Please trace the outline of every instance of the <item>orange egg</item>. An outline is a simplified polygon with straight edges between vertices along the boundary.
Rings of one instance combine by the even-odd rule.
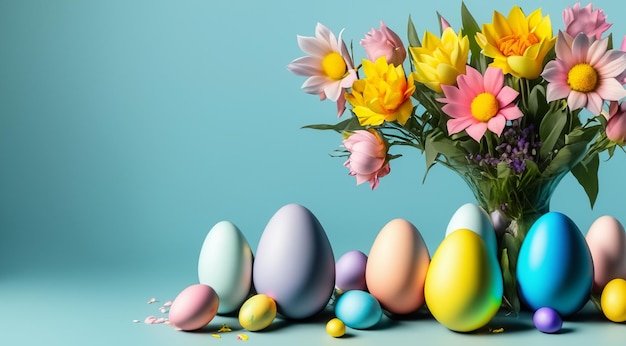
[[[416,311],[424,305],[424,283],[430,260],[430,255],[426,245],[420,233],[415,226],[405,219],[398,218],[390,221],[381,229],[373,243],[370,250],[366,267],[366,283],[370,294],[376,298],[384,309],[395,314],[408,314]]]

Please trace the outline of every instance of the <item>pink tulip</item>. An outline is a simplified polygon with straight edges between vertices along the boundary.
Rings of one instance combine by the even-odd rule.
[[[364,48],[367,56],[370,61],[375,61],[380,57],[385,56],[388,64],[393,64],[397,66],[402,64],[406,57],[406,51],[402,41],[398,35],[390,29],[381,21],[380,24],[380,31],[372,28],[370,32],[366,34],[366,37],[359,42]]]
[[[612,24],[606,22],[606,16],[602,10],[595,8],[597,9],[592,10],[592,3],[583,8],[580,7],[580,3],[576,3],[575,5],[564,10],[562,14],[563,20],[565,24],[566,31],[570,36],[574,37],[581,32],[590,37],[594,37],[599,40],[604,32],[610,28]]]
[[[343,141],[343,146],[351,153],[347,160],[344,164],[350,171],[349,175],[356,176],[357,181],[357,185],[369,181],[372,191],[378,186],[379,179],[390,173],[390,167],[387,158],[387,148],[376,132],[372,130],[357,130]]]
[[[626,102],[619,103],[613,100],[610,105],[609,112],[609,116],[608,121],[606,127],[606,134],[609,139],[621,145],[626,144]]]

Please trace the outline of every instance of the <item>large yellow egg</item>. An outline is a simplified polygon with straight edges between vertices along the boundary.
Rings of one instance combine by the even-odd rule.
[[[250,331],[258,331],[264,329],[270,325],[275,318],[277,313],[277,309],[275,301],[270,297],[264,294],[257,294],[245,301],[240,309],[238,317],[240,323],[242,327]]]
[[[476,330],[486,325],[495,315],[501,306],[503,290],[502,274],[496,259],[490,252],[482,238],[475,232],[465,229],[459,229],[447,236],[439,245],[430,263],[425,280],[425,298],[427,307],[438,322],[451,330],[461,332],[468,332]]]

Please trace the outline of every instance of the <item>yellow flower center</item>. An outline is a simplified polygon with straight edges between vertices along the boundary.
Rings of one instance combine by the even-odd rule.
[[[486,122],[496,115],[499,109],[499,105],[497,100],[494,95],[488,92],[483,92],[474,98],[471,103],[471,112],[473,117],[478,120],[482,122]]]
[[[598,82],[598,75],[595,69],[590,65],[585,63],[581,63],[574,66],[569,72],[567,81],[572,90],[580,92],[590,92],[596,89]]]
[[[526,50],[531,46],[540,42],[539,38],[533,33],[529,33],[527,34],[515,34],[503,37],[498,40],[498,47],[500,51],[503,55],[507,57],[514,56],[523,56]]]
[[[324,57],[322,61],[322,69],[325,74],[330,78],[335,80],[339,80],[343,78],[345,74],[347,67],[343,57],[339,53],[335,52],[331,52]]]

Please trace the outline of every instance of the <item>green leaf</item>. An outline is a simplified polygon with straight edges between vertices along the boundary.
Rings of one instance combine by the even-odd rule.
[[[503,278],[503,297],[505,304],[509,306],[513,313],[517,315],[520,310],[520,305],[517,290],[515,271],[515,266],[510,263],[510,259],[514,258],[508,253],[508,249],[506,248],[502,250],[501,263],[500,261]]]
[[[567,114],[563,111],[555,111],[547,113],[541,122],[539,129],[540,141],[541,141],[540,154],[540,158],[545,159],[554,150],[556,145],[567,122]]]
[[[481,31],[480,27],[466,6],[464,2],[462,2],[461,11],[461,16],[463,29],[463,33],[467,36],[469,41],[472,58],[472,66],[479,66],[478,62],[481,54],[481,48],[478,44],[475,37],[477,32]]]
[[[412,21],[411,16],[409,16],[408,25],[408,38],[409,46],[416,47],[421,47],[421,43],[418,35],[414,25]]]
[[[544,87],[540,84],[539,84],[532,88],[529,96],[526,107],[529,115],[532,115],[534,119],[539,119],[545,115],[549,111],[549,107],[546,98],[546,91]]]
[[[308,125],[301,127],[304,129],[327,130],[332,130],[341,133],[345,131],[353,131],[361,129],[365,129],[365,127],[361,126],[359,122],[357,117],[353,116],[336,124],[314,124]]]
[[[426,179],[428,173],[430,169],[436,162],[436,160],[439,154],[433,145],[433,138],[432,136],[428,136],[425,142],[424,152],[425,156],[426,163],[426,167],[423,178],[422,183],[424,183]]]
[[[547,178],[558,175],[564,172],[571,170],[584,157],[587,147],[587,142],[577,142],[565,146],[557,152],[557,153],[543,172],[543,176]]]
[[[585,191],[589,199],[591,208],[593,209],[599,190],[598,174],[599,162],[599,155],[595,154],[588,159],[581,162],[572,168],[571,172]]]
[[[511,173],[511,169],[507,163],[505,162],[501,162],[497,164],[497,178],[503,180],[504,180],[508,179]]]

